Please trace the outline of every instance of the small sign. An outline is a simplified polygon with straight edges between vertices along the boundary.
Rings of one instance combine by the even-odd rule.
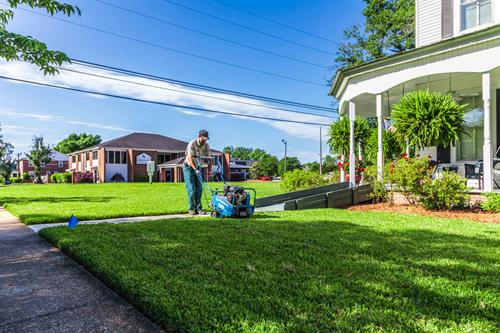
[[[155,171],[155,162],[153,161],[148,161],[147,164],[147,171],[149,178],[149,182],[151,185],[152,181],[152,177]]]
[[[140,153],[142,154],[137,155],[136,160],[136,164],[147,164],[150,160],[151,162],[151,156],[145,153]]]
[[[154,174],[155,170],[155,162],[153,161],[148,161],[147,164],[147,171],[148,175],[150,175]]]

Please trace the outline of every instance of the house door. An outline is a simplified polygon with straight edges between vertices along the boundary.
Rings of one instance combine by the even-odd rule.
[[[437,149],[437,159],[438,163],[450,163],[450,147],[446,147],[438,146]]]

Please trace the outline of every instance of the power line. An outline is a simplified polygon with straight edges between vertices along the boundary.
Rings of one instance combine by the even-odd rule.
[[[328,115],[323,115],[300,111],[269,106],[253,103],[240,101],[224,98],[212,96],[181,90],[169,88],[133,81],[112,77],[104,75],[86,72],[67,68],[63,67],[57,67],[58,69],[66,71],[80,74],[95,77],[127,83],[148,87],[160,89],[170,91],[179,92],[185,94],[193,95],[211,99],[227,101],[242,104],[254,106],[261,108],[272,109],[288,112],[307,115],[323,117],[332,117]]]
[[[182,105],[178,104],[155,101],[137,98],[106,93],[98,92],[85,89],[75,88],[34,81],[0,75],[0,78],[13,81],[31,84],[41,86],[54,88],[71,91],[104,96],[109,97],[126,100],[166,106],[190,110],[210,113],[230,115],[242,118],[259,119],[300,124],[322,126],[329,126],[326,124],[313,122],[290,120],[263,116],[247,115],[239,113],[216,110]]]
[[[334,55],[334,53],[313,47],[281,37],[264,31],[253,28],[249,26],[245,25],[214,15],[208,13],[179,3],[171,0],[162,0],[169,3],[186,9],[200,14],[206,16],[210,17],[223,22],[245,29],[279,40],[286,42],[321,53],[330,55]]]
[[[169,47],[151,42],[146,41],[136,38],[87,25],[56,17],[30,10],[25,8],[18,7],[17,9],[41,16],[56,20],[87,29],[119,38],[131,41],[161,49],[185,55],[228,66],[267,75],[312,85],[324,87],[324,85],[319,83],[314,82],[293,77],[281,74],[274,73],[254,68],[236,64],[192,53]]]
[[[331,108],[315,105],[285,100],[262,96],[251,94],[225,89],[178,80],[159,76],[130,70],[112,66],[90,62],[72,58],[71,61],[78,64],[93,68],[104,69],[120,73],[152,79],[184,86],[207,91],[216,92],[227,94],[240,97],[245,97],[253,99],[260,100],[276,104],[280,104],[315,110],[329,112],[334,112],[335,110]]]
[[[319,39],[330,42],[335,44],[336,42],[332,40],[313,33],[303,30],[287,24],[278,21],[261,15],[229,4],[224,1],[217,0],[213,0],[223,5],[231,8],[248,14],[273,23],[287,28],[310,36]]]
[[[129,13],[143,17],[165,24],[205,36],[226,42],[235,45],[267,54],[289,60],[325,69],[329,69],[331,67],[312,62],[302,59],[290,56],[260,48],[222,37],[209,33],[205,32],[172,22],[153,16],[137,11],[117,5],[108,2],[103,0],[96,0],[96,1],[108,6],[116,8]]]

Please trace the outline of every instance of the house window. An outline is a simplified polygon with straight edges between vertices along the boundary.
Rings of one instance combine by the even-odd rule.
[[[98,151],[93,151],[92,154],[92,158],[93,160],[97,160],[98,158]]]
[[[64,161],[58,161],[58,166],[59,168],[63,168],[64,166]]]
[[[106,151],[106,163],[111,164],[125,164],[127,163],[126,152],[124,151]]]
[[[81,155],[79,154],[77,158],[79,163],[80,161],[81,163]]]
[[[484,110],[482,107],[482,99],[480,95],[465,98],[459,103],[467,105],[464,116],[465,126],[465,133],[460,135],[458,151],[459,160],[472,161],[477,161],[482,159],[483,153],[482,149],[483,145],[484,125]]]
[[[492,0],[461,0],[461,12],[462,30],[466,30],[482,25],[487,24],[492,22]]]
[[[31,167],[33,167],[34,166],[31,160],[28,161],[28,166]]]
[[[72,156],[71,159],[73,164],[74,163],[76,162],[76,156]]]
[[[90,152],[86,152],[85,159],[88,161],[90,158]]]
[[[173,159],[172,158],[171,154],[166,154],[162,153],[157,155],[157,164],[161,164],[169,161]]]

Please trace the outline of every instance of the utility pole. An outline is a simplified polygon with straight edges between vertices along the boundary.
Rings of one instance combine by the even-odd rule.
[[[284,166],[284,173],[286,173],[287,165],[287,141],[284,139],[282,139],[283,144],[284,142],[285,147],[285,151]]]
[[[320,157],[319,170],[321,176],[323,173],[322,163],[323,159],[322,152],[322,128],[320,125],[319,129],[320,139],[320,151],[319,155]]]

